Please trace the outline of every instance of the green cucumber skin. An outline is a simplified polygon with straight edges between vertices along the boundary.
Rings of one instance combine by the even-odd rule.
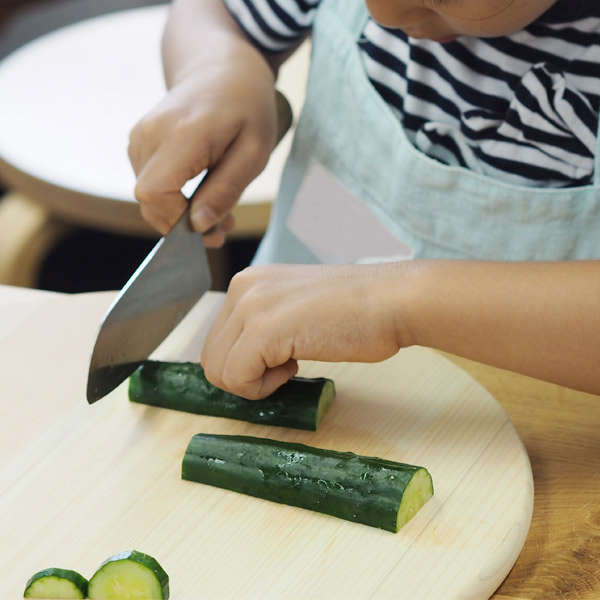
[[[43,578],[50,577],[55,577],[61,579],[65,579],[73,583],[78,588],[81,593],[81,598],[87,598],[88,580],[79,573],[70,569],[52,568],[48,568],[34,574],[28,581],[25,588],[24,595],[25,598],[29,598],[28,591],[35,582]]]
[[[290,380],[269,397],[262,400],[249,400],[224,391],[210,384],[206,378],[202,367],[197,363],[177,363],[157,361],[146,361],[130,376],[129,387],[129,399],[134,402],[198,414],[236,419],[253,423],[315,431],[327,407],[319,404],[331,402],[335,394],[335,388],[332,380],[324,378],[309,379],[296,377]]]
[[[127,550],[112,556],[105,560],[96,571],[94,575],[90,578],[89,585],[89,597],[92,598],[94,593],[94,577],[100,574],[103,568],[110,563],[121,561],[131,561],[143,565],[153,572],[157,579],[160,585],[162,594],[162,600],[168,600],[170,595],[169,584],[169,577],[157,560],[150,555],[134,550]]]
[[[413,476],[421,467],[351,453],[311,447],[301,444],[243,436],[199,434],[191,439],[184,457],[182,467],[182,479],[223,488],[277,502],[308,509],[393,532],[398,530],[397,522],[399,507],[406,487]]]

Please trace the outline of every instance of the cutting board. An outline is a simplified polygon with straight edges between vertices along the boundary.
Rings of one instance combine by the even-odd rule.
[[[527,535],[533,508],[533,485],[529,458],[510,420],[495,399],[463,371],[433,351],[421,348],[404,349],[391,359],[377,364],[301,363],[301,375],[331,377],[336,383],[337,397],[317,432],[304,432],[182,413],[128,402],[126,383],[92,407],[84,399],[88,364],[98,324],[115,294],[96,293],[48,298],[42,303],[10,306],[0,317],[0,554],[1,558],[0,599],[18,599],[32,573],[51,566],[75,569],[89,578],[106,557],[131,547],[154,556],[169,574],[172,600],[198,600],[203,598],[318,599],[388,598],[442,600],[488,599],[514,565]],[[180,479],[181,461],[190,438],[200,432],[239,434],[281,439],[427,466],[433,479],[436,494],[398,534]],[[157,351],[156,358],[187,360],[197,358],[208,327],[222,300],[222,294],[208,293]]]

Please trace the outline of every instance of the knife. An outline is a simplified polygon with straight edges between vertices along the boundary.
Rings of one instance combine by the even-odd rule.
[[[90,361],[87,388],[87,401],[91,404],[105,396],[131,375],[143,361],[147,359],[211,286],[212,280],[202,234],[192,231],[189,207],[168,233],[160,239],[120,292],[106,313],[99,329]],[[277,143],[285,134],[292,123],[292,112],[286,98],[276,90],[277,114]],[[208,177],[205,173],[197,189],[205,182]]]

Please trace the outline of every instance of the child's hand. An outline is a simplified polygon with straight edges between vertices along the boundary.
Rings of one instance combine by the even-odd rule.
[[[273,265],[249,268],[234,277],[222,309],[208,334],[201,361],[212,384],[249,398],[259,398],[270,394],[296,372],[298,360],[375,362],[391,356],[404,347],[417,344],[599,395],[598,365],[600,361],[600,317],[597,309],[600,292],[600,261],[516,262],[424,259],[376,265]]]
[[[209,380],[217,386],[242,396],[253,399],[267,396],[297,372],[297,359],[373,362],[382,360],[395,354],[401,345],[395,321],[399,302],[386,282],[394,269],[381,265],[356,266],[296,265],[271,265],[248,268],[233,278],[223,307],[208,335],[201,360]]]
[[[238,59],[233,70],[228,65],[200,68],[174,84],[165,98],[134,127],[130,135],[129,157],[137,177],[135,194],[140,203],[142,216],[164,235],[183,213],[187,201],[180,190],[186,182],[206,169],[211,170],[211,176],[192,200],[191,219],[195,230],[203,232],[217,224],[217,230],[206,237],[207,246],[220,246],[224,240],[224,232],[232,228],[233,220],[230,213],[245,188],[263,169],[275,144],[276,116],[273,73],[265,63]]]

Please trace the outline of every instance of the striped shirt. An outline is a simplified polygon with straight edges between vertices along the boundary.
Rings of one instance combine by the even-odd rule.
[[[524,186],[561,187],[585,185],[592,182],[600,106],[600,0],[558,0],[545,14],[521,31],[504,37],[488,38],[461,37],[447,44],[411,38],[399,30],[384,28],[370,18],[358,40],[366,74],[377,92],[383,97],[402,123],[410,140],[419,150],[447,165],[459,165],[506,182]],[[253,42],[265,52],[285,52],[309,33],[320,0],[222,0]]]

